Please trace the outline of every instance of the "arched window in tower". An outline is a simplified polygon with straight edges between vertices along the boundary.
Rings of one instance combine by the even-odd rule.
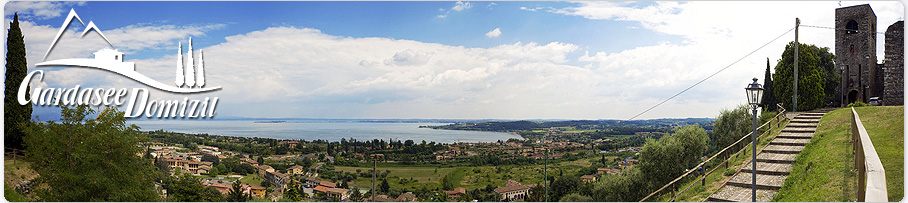
[[[847,23],[845,28],[846,30],[846,34],[854,34],[858,32],[858,23],[854,20],[852,20]]]

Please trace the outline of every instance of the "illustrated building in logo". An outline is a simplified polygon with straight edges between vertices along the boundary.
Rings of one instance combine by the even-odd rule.
[[[206,92],[220,89],[220,87],[205,88],[204,69],[204,62],[200,50],[198,71],[194,67],[194,59],[191,38],[190,38],[188,54],[184,65],[182,49],[181,43],[178,52],[178,60],[176,74],[176,87],[165,84],[152,79],[136,71],[134,62],[124,62],[125,54],[115,49],[105,48],[94,52],[94,58],[72,58],[46,61],[36,64],[37,67],[56,67],[63,66],[101,69],[116,73],[157,89],[175,93],[195,93]],[[74,19],[82,22],[74,10],[71,10],[68,16],[45,55],[47,57],[59,40],[62,34]],[[93,22],[89,22],[82,34],[82,36],[93,30],[100,34],[109,45],[113,46],[107,38]]]

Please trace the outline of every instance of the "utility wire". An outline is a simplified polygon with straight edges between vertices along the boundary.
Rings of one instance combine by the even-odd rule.
[[[758,51],[762,49],[794,30],[796,28],[792,28],[782,34],[759,47],[749,53],[723,68],[694,84],[678,93],[663,101],[638,114],[625,121],[630,121],[640,116],[663,104],[668,101],[680,95],[702,83],[720,73],[753,54]]]
[[[816,28],[826,29],[830,29],[838,31],[849,31],[861,33],[868,32],[863,30],[844,29],[839,29],[831,27],[822,26],[806,25],[802,24],[799,26],[803,27]],[[885,34],[885,32],[875,32],[875,34]],[[893,31],[896,32],[901,32],[899,31]]]

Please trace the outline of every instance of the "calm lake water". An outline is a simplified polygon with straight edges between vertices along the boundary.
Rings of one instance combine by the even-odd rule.
[[[184,133],[206,133],[212,135],[218,135],[242,137],[254,137],[284,139],[322,140],[339,141],[343,138],[349,139],[354,138],[358,140],[369,140],[376,139],[413,140],[418,143],[423,140],[427,142],[445,143],[462,142],[488,142],[505,141],[511,138],[522,139],[518,134],[495,132],[439,130],[427,128],[419,128],[419,126],[444,125],[448,123],[375,123],[353,122],[312,122],[258,123],[252,120],[204,121],[169,120],[140,120],[127,122],[140,126],[143,131],[163,130]]]

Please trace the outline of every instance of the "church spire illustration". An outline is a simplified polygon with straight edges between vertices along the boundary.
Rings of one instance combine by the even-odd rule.
[[[177,59],[176,78],[175,83],[177,87],[182,87],[184,83],[184,74],[183,65],[182,50],[182,46],[180,42],[178,42],[178,56],[177,54],[178,61]]]
[[[185,66],[183,65],[184,61],[182,49],[182,45],[180,43],[179,48],[178,61],[176,73],[176,78],[175,82],[177,87],[183,87],[184,85],[188,88],[198,87],[203,88],[205,83],[204,68],[204,60],[202,54],[202,50],[199,50],[200,53],[199,58],[199,63],[197,71],[194,65],[194,61],[192,44],[192,40],[190,37],[188,45],[188,51],[185,63]]]

